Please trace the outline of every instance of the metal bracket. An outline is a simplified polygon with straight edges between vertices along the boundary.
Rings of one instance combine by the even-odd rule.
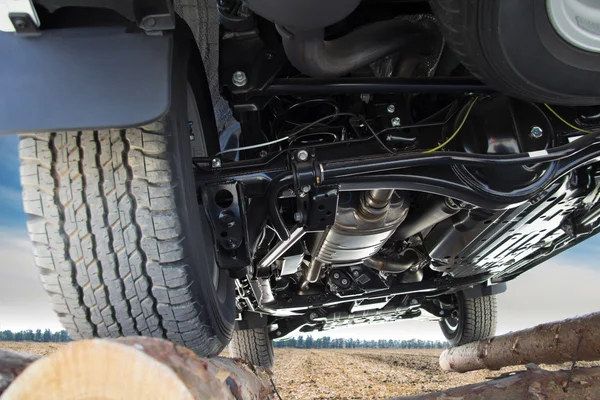
[[[0,0],[0,31],[9,32],[15,32],[18,34],[30,34],[31,31],[37,32],[40,24],[40,20],[34,7],[32,0]]]
[[[334,224],[337,210],[338,200],[338,185],[325,185],[323,186],[318,186],[309,194],[311,195],[308,210],[306,229],[309,231],[322,231]]]
[[[297,193],[301,195],[309,192],[313,186],[321,182],[320,175],[315,172],[318,167],[315,159],[313,149],[299,149],[290,153],[290,164],[291,164],[294,177],[294,187]]]
[[[244,197],[241,183],[228,182],[206,186],[202,192],[204,207],[214,232],[217,261],[220,268],[227,269],[240,270],[250,265],[250,253],[249,249]]]
[[[164,2],[165,9],[163,13],[148,14],[143,17],[139,23],[139,27],[145,30],[147,34],[151,35],[160,34],[160,32],[167,30],[171,30],[175,29],[175,15],[171,1],[165,1],[158,3],[162,6]]]

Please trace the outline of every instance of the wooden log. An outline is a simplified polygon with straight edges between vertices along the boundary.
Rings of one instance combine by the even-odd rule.
[[[532,399],[565,400],[569,399],[578,400],[600,399],[600,367],[594,367],[578,369],[571,371],[546,371],[535,367],[522,372],[518,372],[513,375],[485,382],[449,389],[444,391],[399,398],[394,400],[479,400]]]
[[[523,365],[528,363],[549,364],[568,362],[573,360],[588,361],[600,360],[600,312],[583,316],[539,325],[533,328],[510,333],[467,344],[446,350],[442,353],[439,360],[441,368],[446,371],[464,372],[482,369],[496,370],[506,366],[517,365]]]
[[[17,376],[27,367],[40,357],[37,356],[0,349],[0,396]]]
[[[31,364],[4,392],[2,400],[43,399],[48,400],[81,399],[167,399],[195,400],[202,399],[266,399],[272,394],[272,386],[268,372],[248,366],[240,361],[220,357],[210,358],[200,358],[191,351],[166,340],[139,337],[78,341],[65,346],[58,351]]]

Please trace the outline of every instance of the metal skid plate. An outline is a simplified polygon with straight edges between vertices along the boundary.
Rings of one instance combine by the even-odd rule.
[[[484,273],[490,273],[499,278],[532,266],[551,255],[576,243],[576,239],[565,232],[562,226],[564,221],[582,207],[582,200],[589,192],[591,183],[581,183],[581,173],[575,186],[576,175],[575,171],[554,184],[546,191],[520,206],[487,219],[478,220],[475,226],[465,232],[456,232],[450,220],[435,227],[425,240],[425,245],[432,252],[433,268],[450,274],[455,277],[463,277]],[[441,246],[446,241],[461,247]],[[437,250],[442,248],[448,249],[441,252]],[[455,240],[459,235],[463,240]]]

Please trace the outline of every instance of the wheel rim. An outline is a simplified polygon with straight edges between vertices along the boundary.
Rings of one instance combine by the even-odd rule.
[[[199,112],[193,90],[189,82],[187,85],[187,106],[188,124],[190,136],[190,143],[192,140],[196,142],[196,149],[205,156],[207,155],[207,151],[202,132]],[[212,268],[210,268],[210,275],[211,281],[216,293],[219,302],[223,303],[226,299],[227,293],[226,287],[228,283],[228,276],[224,272],[223,274],[216,261],[213,256]],[[200,213],[204,212],[201,208]],[[198,206],[202,208],[201,204]]]
[[[574,46],[587,51],[600,53],[600,20],[600,3],[596,0],[547,0],[546,4],[549,18],[556,32],[566,41]]]
[[[448,331],[453,333],[457,331],[459,325],[459,321],[458,318],[447,318],[443,320],[443,321]]]

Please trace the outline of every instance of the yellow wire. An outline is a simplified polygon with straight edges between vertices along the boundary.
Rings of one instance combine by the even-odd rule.
[[[479,96],[477,96],[471,103],[466,112],[460,124],[454,132],[448,139],[438,146],[436,147],[423,152],[423,154],[437,151],[443,148],[452,141],[462,128],[468,117],[470,113],[472,108],[479,98]]]
[[[567,121],[562,117],[553,109],[547,104],[544,104],[547,109],[553,114],[562,122],[571,128],[577,131],[579,131],[585,133],[592,133],[592,131],[587,130],[579,128],[573,125]]]

